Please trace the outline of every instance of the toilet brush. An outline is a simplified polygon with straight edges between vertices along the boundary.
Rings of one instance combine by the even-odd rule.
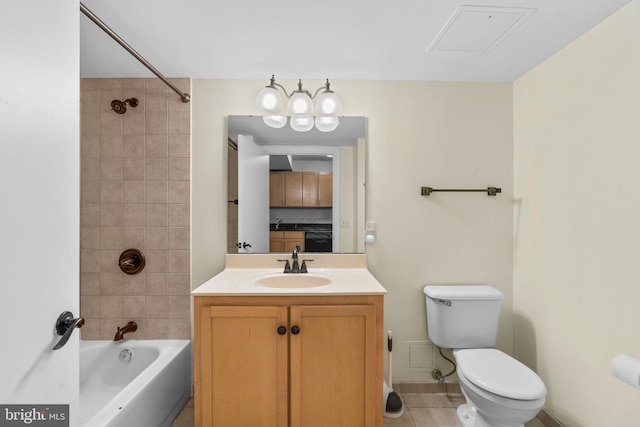
[[[388,347],[388,375],[389,385],[385,384],[384,394],[386,395],[386,401],[384,413],[384,416],[390,418],[397,418],[403,415],[404,410],[401,398],[393,389],[392,376],[392,331],[388,331],[388,337],[387,341]]]

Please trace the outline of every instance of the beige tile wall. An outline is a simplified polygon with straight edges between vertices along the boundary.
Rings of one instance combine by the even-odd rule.
[[[159,79],[81,79],[81,315],[87,320],[81,331],[83,340],[113,339],[117,328],[132,320],[138,324],[138,330],[126,337],[142,339],[189,339],[190,332],[190,103],[185,103]],[[127,275],[118,268],[119,253],[128,248],[139,248],[146,257],[146,267],[139,275]],[[113,99],[122,100],[135,97],[140,102],[136,108],[128,106],[125,114],[119,115],[112,111],[110,104]],[[175,79],[171,81],[184,92],[190,92],[190,79]]]

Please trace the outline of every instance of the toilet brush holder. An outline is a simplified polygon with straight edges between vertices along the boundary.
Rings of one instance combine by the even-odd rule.
[[[393,390],[392,375],[392,332],[389,330],[387,343],[388,351],[388,373],[389,385],[384,381],[383,387],[384,417],[391,418],[398,418],[402,416],[404,412],[404,407],[400,396]]]

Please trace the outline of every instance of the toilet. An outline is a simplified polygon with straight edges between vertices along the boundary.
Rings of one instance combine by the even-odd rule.
[[[462,427],[521,427],[536,416],[545,403],[546,388],[543,382],[534,371],[510,356],[494,348],[496,342],[498,329],[500,306],[504,296],[499,290],[489,286],[425,286],[428,335],[431,342],[441,348],[453,349],[461,389],[467,403],[457,408],[457,416]]]

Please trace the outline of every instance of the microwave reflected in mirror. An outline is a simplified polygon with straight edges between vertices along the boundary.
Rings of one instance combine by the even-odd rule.
[[[366,119],[362,117],[340,117],[340,126],[334,132],[296,132],[288,127],[276,129],[265,126],[261,116],[228,116],[228,253],[252,253],[291,252],[297,244],[303,252],[364,253],[364,178]]]

